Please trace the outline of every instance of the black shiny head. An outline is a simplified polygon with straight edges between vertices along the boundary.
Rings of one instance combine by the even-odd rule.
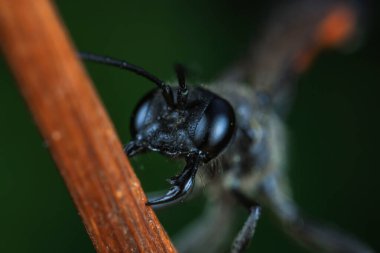
[[[185,69],[178,64],[175,68],[178,80],[178,87],[169,86],[151,74],[140,68],[126,62],[100,56],[85,53],[81,53],[82,58],[127,69],[140,75],[156,83],[158,87],[143,97],[135,109],[132,118],[130,127],[132,139],[124,148],[129,157],[145,151],[156,151],[170,157],[185,158],[186,166],[180,174],[170,179],[169,182],[172,186],[164,196],[150,201],[146,204],[153,205],[176,201],[190,192],[194,184],[195,176],[200,165],[206,163],[219,155],[229,143],[235,131],[235,115],[232,107],[229,102],[212,92],[199,87],[193,88],[188,88],[185,81]]]
[[[230,104],[222,98],[207,90],[199,88],[190,88],[186,103],[180,107],[178,106],[178,96],[174,96],[174,107],[168,107],[160,91],[156,89],[147,94],[138,104],[133,114],[131,121],[131,133],[134,145],[137,150],[144,150],[157,151],[165,155],[172,157],[185,157],[189,155],[200,155],[202,158],[202,162],[206,162],[216,157],[228,144],[234,132],[235,126],[235,121],[234,112]],[[173,94],[178,94],[178,88],[173,88]],[[134,151],[128,155],[135,155]]]

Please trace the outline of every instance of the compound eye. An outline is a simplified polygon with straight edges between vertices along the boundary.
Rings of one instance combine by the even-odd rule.
[[[194,138],[194,142],[197,147],[201,150],[206,153],[208,159],[211,159],[217,156],[229,143],[234,133],[235,129],[235,115],[232,106],[225,100],[219,97],[214,97],[204,112],[195,129]]]
[[[141,99],[135,108],[131,118],[131,122],[130,129],[132,138],[134,138],[139,131],[150,122],[151,122],[154,112],[151,110],[154,110],[154,106],[152,106],[154,103],[155,93],[156,95],[157,90],[153,90]]]

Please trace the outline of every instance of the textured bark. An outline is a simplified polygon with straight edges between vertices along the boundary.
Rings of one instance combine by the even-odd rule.
[[[77,57],[74,49],[49,0],[0,0],[0,41],[2,49],[23,95],[62,175],[78,209],[88,232],[98,252],[175,252],[174,248],[150,207],[145,206],[146,198],[135,175],[128,162],[112,125],[91,83]]]

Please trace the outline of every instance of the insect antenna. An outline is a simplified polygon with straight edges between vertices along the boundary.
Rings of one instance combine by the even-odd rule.
[[[186,74],[186,70],[184,66],[180,64],[176,64],[175,67],[175,71],[177,76],[179,87],[177,94],[177,98],[178,106],[180,109],[183,109],[187,102],[188,91],[186,83],[186,77],[185,79]]]
[[[166,102],[169,107],[174,107],[173,92],[170,86],[169,86],[163,81],[158,78],[144,69],[140,67],[127,62],[126,61],[113,58],[106,56],[96,55],[91,53],[83,52],[78,53],[81,59],[112,66],[127,70],[132,72],[149,80],[157,85],[162,91],[164,98]]]

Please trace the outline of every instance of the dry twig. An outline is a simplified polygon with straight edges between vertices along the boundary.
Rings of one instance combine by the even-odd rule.
[[[0,0],[0,38],[1,46],[20,88],[61,173],[80,213],[90,236],[98,252],[176,252],[152,210],[145,206],[146,198],[134,173],[127,160],[111,123],[90,82],[76,56],[75,52],[49,0]]]

